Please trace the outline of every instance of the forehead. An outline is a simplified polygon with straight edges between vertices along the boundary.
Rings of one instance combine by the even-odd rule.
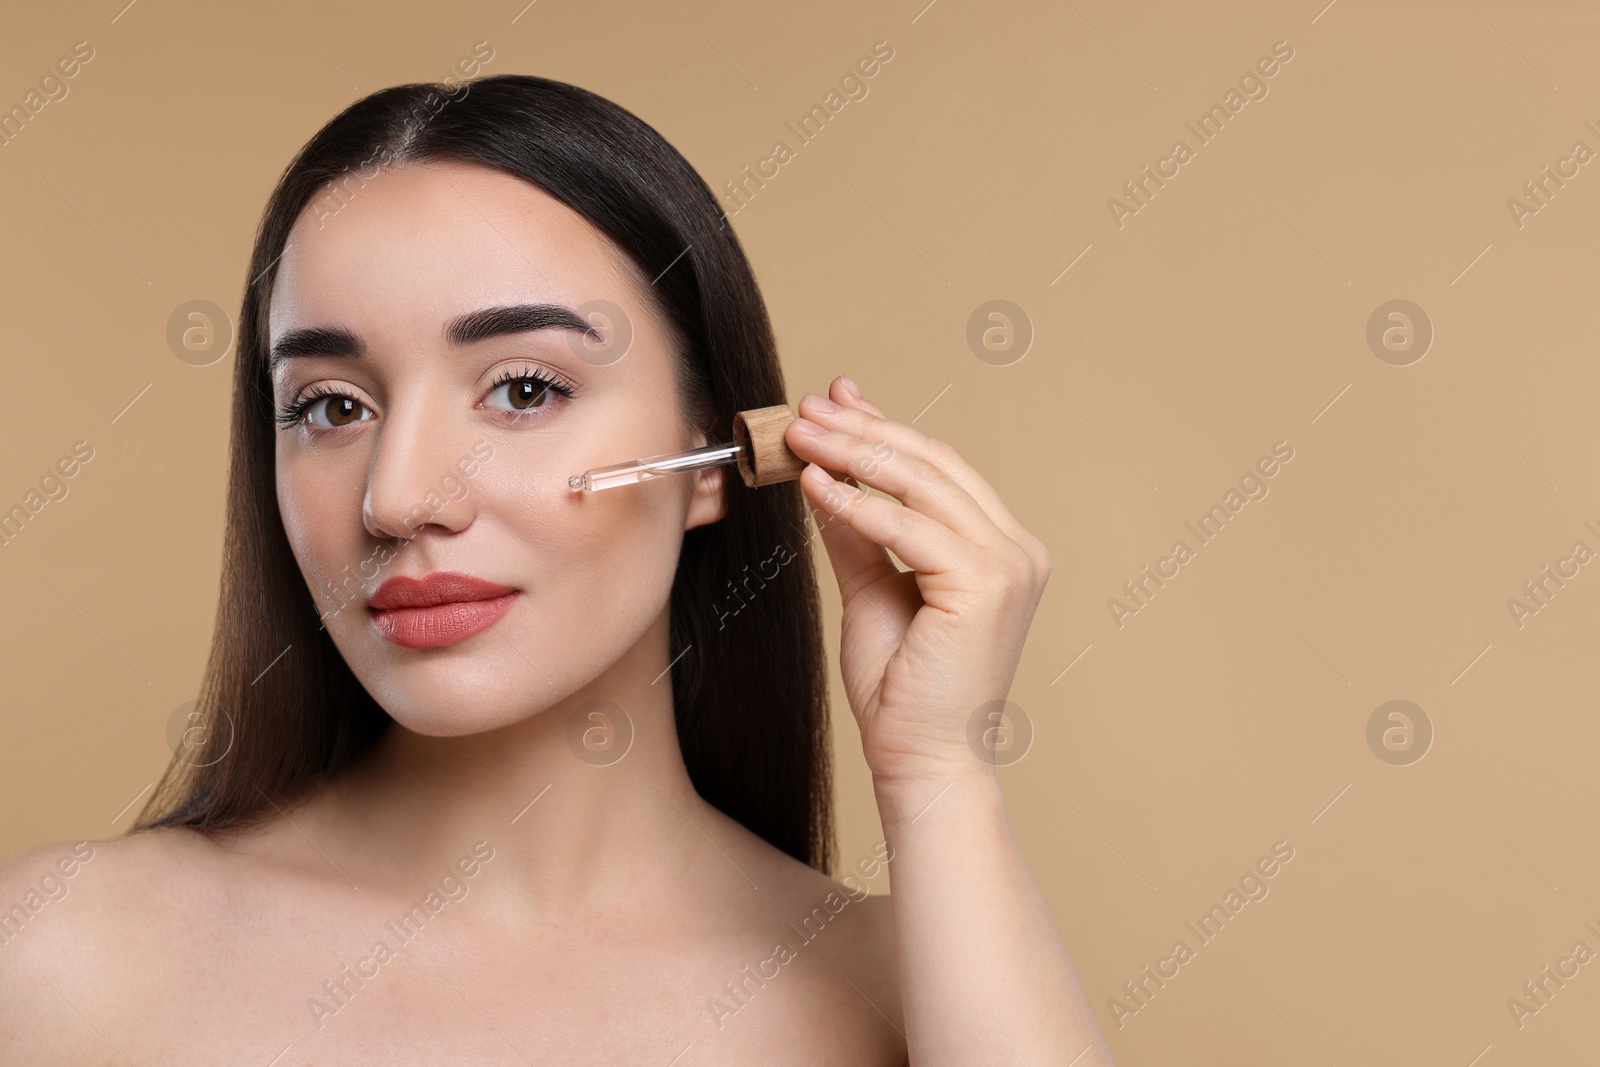
[[[608,299],[630,310],[638,306],[639,272],[623,253],[586,219],[535,185],[498,169],[472,164],[440,162],[385,169],[369,180],[351,179],[314,199],[297,218],[278,264],[271,300],[270,329],[274,338],[297,326],[338,322],[372,336],[426,330],[436,336],[441,323],[471,309],[503,304],[554,302],[574,306],[593,299]]]

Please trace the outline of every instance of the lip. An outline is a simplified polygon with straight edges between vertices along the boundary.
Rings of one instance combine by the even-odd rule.
[[[406,648],[432,648],[455,644],[487,629],[504,617],[521,593],[516,588],[453,572],[437,572],[419,580],[400,576],[389,578],[367,601],[376,629],[389,641]]]

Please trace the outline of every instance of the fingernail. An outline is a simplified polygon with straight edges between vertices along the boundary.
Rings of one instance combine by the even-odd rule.
[[[811,400],[810,406],[816,411],[824,413],[832,413],[840,410],[840,406],[829,398],[812,394],[808,394]]]
[[[845,388],[857,399],[864,399],[863,395],[857,386],[847,375],[841,374],[840,379]]]
[[[796,418],[793,423],[800,432],[813,435],[819,435],[824,434],[828,431],[822,427],[804,418]]]

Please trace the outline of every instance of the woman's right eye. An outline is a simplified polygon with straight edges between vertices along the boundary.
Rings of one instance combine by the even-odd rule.
[[[307,415],[312,416],[312,424],[320,428],[338,428],[363,420],[358,413],[367,410],[360,402],[346,396],[336,394],[330,396],[313,400],[306,408]],[[329,421],[327,426],[315,422],[314,415],[321,410]]]
[[[364,404],[352,397],[333,389],[319,386],[314,388],[299,399],[287,405],[277,416],[277,422],[285,427],[307,424],[313,432],[327,432],[370,419],[372,412]]]

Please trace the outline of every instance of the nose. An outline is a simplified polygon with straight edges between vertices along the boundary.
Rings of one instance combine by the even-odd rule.
[[[474,457],[470,441],[450,427],[450,420],[441,412],[430,412],[426,401],[393,408],[378,429],[378,439],[370,461],[363,504],[363,522],[374,538],[410,541],[430,525],[450,534],[467,528],[476,513],[468,479],[463,476],[463,465]]]

